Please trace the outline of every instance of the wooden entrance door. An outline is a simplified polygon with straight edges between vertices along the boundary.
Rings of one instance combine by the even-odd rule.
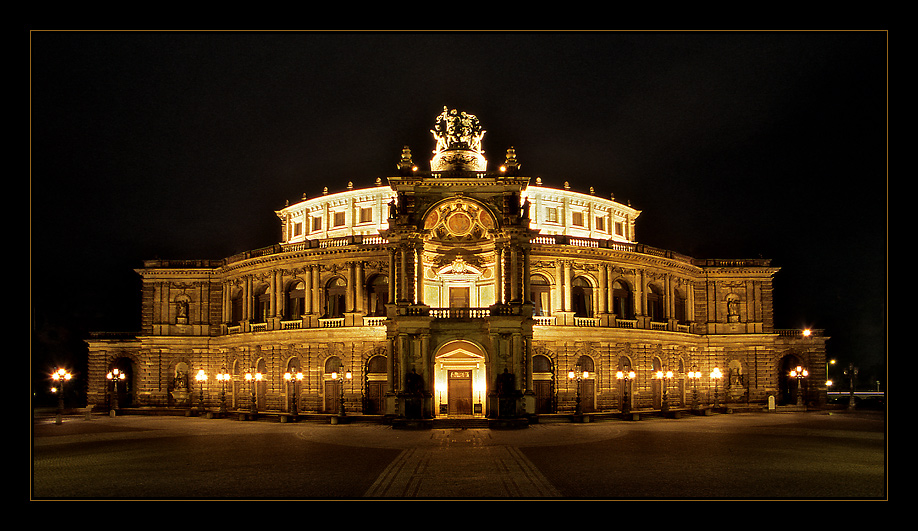
[[[449,308],[470,308],[470,288],[466,287],[449,287]]]
[[[594,404],[595,382],[591,379],[586,379],[582,381],[581,394],[581,407],[583,412],[591,412],[595,411]]]
[[[381,414],[384,412],[385,402],[386,381],[371,381],[367,383],[367,393],[366,414]]]
[[[472,415],[472,384],[471,371],[467,370],[452,370],[448,372],[448,410],[450,415]]]
[[[325,413],[338,413],[340,409],[341,400],[340,402],[341,389],[343,384],[339,381],[331,380],[325,381]]]
[[[533,380],[535,396],[536,408],[536,413],[543,414],[552,413],[553,396],[552,395],[552,382],[549,380]]]

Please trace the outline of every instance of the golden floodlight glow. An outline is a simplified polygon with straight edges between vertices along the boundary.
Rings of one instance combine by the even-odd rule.
[[[810,329],[804,329],[803,332],[803,336],[805,337],[809,337],[811,334],[812,333]]]
[[[710,377],[713,379],[719,379],[723,376],[719,368],[715,367],[712,371]]]
[[[203,369],[201,369],[197,372],[196,377],[195,377],[197,381],[201,381],[201,382],[205,381],[209,378],[208,377],[206,373]]]

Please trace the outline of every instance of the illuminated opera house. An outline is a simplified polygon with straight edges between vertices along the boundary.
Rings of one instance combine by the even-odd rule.
[[[141,331],[133,335],[95,334],[89,341],[89,405],[100,408],[172,408],[216,414],[290,417],[409,419],[514,419],[525,424],[550,418],[727,407],[765,407],[825,401],[825,338],[821,333],[774,329],[773,278],[778,270],[766,259],[699,259],[636,242],[635,228],[641,212],[607,194],[548,187],[522,173],[512,146],[498,165],[489,165],[482,149],[483,129],[474,115],[445,108],[432,130],[436,148],[427,170],[418,166],[405,146],[393,175],[376,179],[376,186],[318,193],[277,211],[282,241],[223,259],[146,261],[137,271],[142,281]],[[806,369],[806,378],[790,374],[797,366]]]

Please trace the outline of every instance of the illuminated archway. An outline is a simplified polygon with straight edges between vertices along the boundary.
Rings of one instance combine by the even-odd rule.
[[[438,348],[435,356],[434,383],[434,395],[437,415],[480,415],[484,413],[484,406],[487,395],[487,358],[485,350],[479,344],[466,340],[454,340],[446,343]]]

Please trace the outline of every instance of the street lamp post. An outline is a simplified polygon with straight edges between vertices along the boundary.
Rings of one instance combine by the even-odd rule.
[[[259,372],[253,370],[246,373],[245,376],[246,381],[250,382],[251,386],[251,401],[250,412],[254,418],[257,413],[257,403],[256,390],[257,382],[262,381],[263,375]]]
[[[569,371],[568,376],[570,380],[576,380],[576,391],[575,414],[578,415],[582,415],[582,403],[581,388],[583,379],[589,377],[589,371],[583,371],[580,365],[576,365],[573,369]]]
[[[808,371],[801,366],[797,366],[796,368],[790,371],[790,376],[797,379],[797,407],[803,407],[804,403],[802,388],[803,384],[803,379],[808,376]]]
[[[333,372],[331,376],[333,380],[338,381],[340,385],[339,410],[339,416],[344,417],[346,414],[344,400],[344,380],[350,381],[352,377],[352,373],[341,367],[341,372]]]
[[[223,367],[220,372],[217,373],[216,378],[221,384],[221,399],[219,412],[221,415],[227,413],[226,402],[226,383],[230,380],[231,376],[228,372],[227,374],[225,367]]]
[[[208,378],[206,372],[201,368],[197,373],[195,378],[198,383],[200,391],[199,402],[198,407],[199,413],[203,415],[205,411],[204,396],[204,390],[205,384]]]
[[[110,416],[114,417],[118,408],[118,382],[126,379],[125,373],[114,367],[105,377],[112,382],[112,398],[110,402]]]
[[[858,368],[853,365],[853,363],[849,363],[848,369],[846,369],[844,373],[849,379],[849,386],[850,390],[848,408],[850,410],[854,410],[856,406],[854,394],[855,388],[856,377],[858,373]]]
[[[697,380],[701,378],[702,374],[700,371],[695,370],[694,365],[692,369],[688,374],[688,378],[692,381],[692,410],[698,410]]]
[[[661,411],[665,413],[669,412],[668,391],[668,382],[673,376],[673,371],[664,371],[660,370],[655,373],[655,378],[661,381],[663,387],[662,392],[662,398]]]
[[[629,393],[630,381],[635,378],[635,371],[619,371],[615,374],[617,379],[623,382],[624,387],[623,392],[623,396],[621,408],[623,416],[630,414],[631,407]]]
[[[722,377],[722,373],[719,368],[715,367],[711,372],[710,377],[714,383],[714,404],[713,406],[715,410],[719,407],[718,398],[718,385],[719,381]]]
[[[293,383],[292,404],[292,413],[295,418],[298,414],[298,385],[303,379],[303,372],[298,372],[294,373],[286,372],[283,378],[289,383]]]
[[[58,394],[58,410],[56,418],[56,424],[62,424],[62,417],[64,409],[64,383],[69,382],[72,377],[71,373],[61,368],[59,368],[51,374],[51,378],[57,384],[51,389]]]

